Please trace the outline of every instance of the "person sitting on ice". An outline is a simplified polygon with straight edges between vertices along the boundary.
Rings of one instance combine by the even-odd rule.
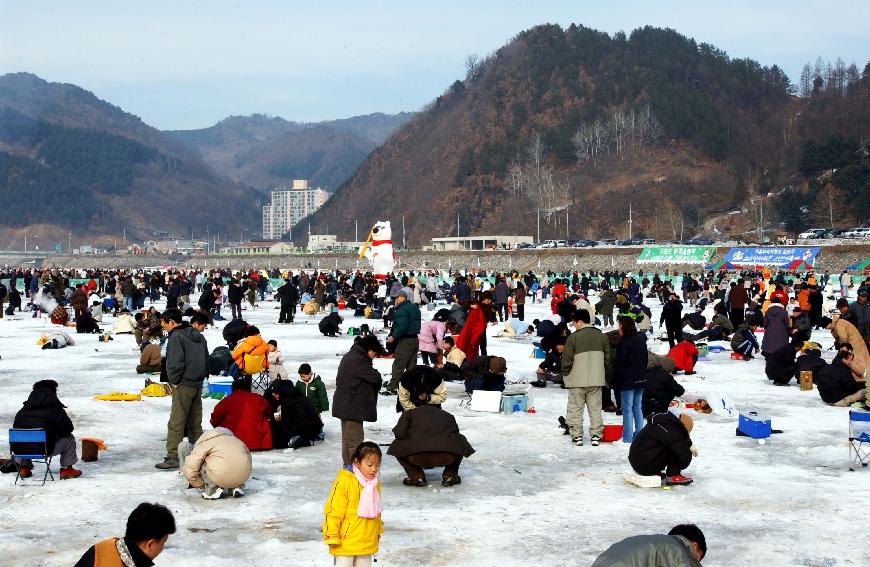
[[[159,344],[149,341],[143,343],[140,348],[140,361],[136,368],[137,374],[152,373],[157,373],[161,372],[161,349]]]
[[[530,384],[535,387],[546,387],[546,382],[549,381],[558,384],[564,384],[564,379],[562,373],[562,355],[566,344],[567,338],[563,337],[559,337],[556,341],[554,346],[546,353],[545,359],[541,362],[536,370],[537,379]]]
[[[170,510],[160,504],[140,503],[127,518],[126,531],[123,538],[108,538],[90,547],[74,566],[77,567],[99,567],[104,566],[149,567],[153,565],[153,561],[163,550],[170,535],[176,532],[175,520]]]
[[[313,445],[324,439],[323,424],[320,416],[309,399],[300,393],[291,380],[281,380],[277,386],[267,392],[271,399],[267,399],[275,412],[270,421],[273,448],[296,449]]]
[[[690,435],[693,425],[691,417],[686,414],[680,414],[679,418],[669,411],[650,415],[647,423],[636,435],[629,450],[629,462],[636,473],[643,476],[663,476],[666,485],[686,485],[691,483],[692,479],[683,475],[682,471],[690,465],[693,456],[697,456],[697,450],[693,445]]]
[[[647,365],[642,402],[642,411],[644,416],[650,416],[651,414],[667,412],[672,400],[685,394],[685,389],[675,380],[671,372],[659,366],[651,366]]]
[[[817,382],[819,371],[827,365],[826,361],[821,356],[821,350],[818,348],[805,348],[803,354],[795,359],[795,376],[796,380],[800,381],[800,375],[802,371],[808,371],[812,372],[812,377],[813,383]]]
[[[757,318],[753,317],[747,319],[737,327],[731,341],[731,346],[733,351],[741,355],[743,359],[747,361],[753,358],[753,350],[756,355],[761,349],[755,336],[755,332],[758,326]]]
[[[831,363],[819,371],[816,384],[822,401],[828,404],[840,407],[845,407],[865,399],[866,391],[866,383],[863,373],[856,373],[856,361],[850,345],[841,345],[837,355]]]
[[[324,336],[333,337],[341,333],[340,326],[343,321],[337,311],[332,311],[321,320],[318,326],[319,330]]]
[[[804,342],[799,339],[793,339],[790,344],[787,344],[768,355],[765,365],[765,372],[767,376],[775,385],[786,386],[795,375],[796,366],[795,359],[796,355],[802,349]]]
[[[705,329],[696,334],[689,333],[684,331],[683,337],[694,342],[705,340],[711,341],[722,340],[728,340],[734,331],[734,326],[728,317],[723,303],[717,303],[714,308],[715,312],[710,322]]]
[[[695,345],[692,341],[684,340],[680,340],[674,347],[669,350],[667,356],[674,361],[676,370],[680,370],[684,371],[685,375],[690,375],[695,374],[694,366],[697,362],[698,356],[698,351]]]
[[[138,324],[133,315],[126,309],[122,309],[118,314],[112,330],[112,334],[134,334]]]
[[[103,333],[89,311],[85,310],[80,313],[76,318],[76,332],[80,334],[84,334]]]
[[[178,448],[179,460],[182,464],[181,471],[191,488],[202,489],[202,498],[211,500],[220,499],[225,493],[237,498],[244,496],[245,484],[250,477],[252,469],[251,455],[248,447],[227,428],[218,427],[212,430],[204,432],[197,440],[195,446],[186,440],[180,442]]]
[[[612,545],[595,560],[591,567],[653,566],[658,567],[699,567],[707,551],[705,536],[699,528],[693,524],[682,524],[674,527],[665,535],[644,535],[628,537]]]
[[[462,372],[461,368],[466,358],[465,353],[455,346],[455,339],[451,336],[445,336],[443,341],[445,349],[444,352],[444,361],[443,366],[436,368],[443,381],[457,381],[462,380]]]
[[[27,400],[14,418],[13,428],[28,429],[44,429],[46,433],[46,444],[18,443],[11,448],[18,454],[41,454],[44,448],[49,456],[60,455],[60,480],[78,478],[83,473],[72,466],[78,461],[76,440],[72,433],[74,427],[57,395],[58,383],[53,380],[40,380],[34,384]],[[28,478],[32,476],[33,465],[29,459],[16,459],[21,478]]]
[[[407,411],[424,404],[441,405],[447,400],[447,389],[441,377],[433,368],[423,365],[418,365],[407,370],[403,373],[398,386],[398,396],[397,411]]]
[[[251,382],[247,377],[239,380],[234,380],[231,386],[231,394],[218,403],[211,414],[210,422],[213,427],[226,427],[251,450],[265,450],[272,449],[272,435],[269,422],[272,415],[272,410],[268,401],[264,397],[251,392]]]
[[[475,390],[500,391],[504,391],[505,387],[506,360],[503,357],[478,355],[471,359],[464,362],[462,368],[462,372],[465,378],[465,390],[470,394]]]

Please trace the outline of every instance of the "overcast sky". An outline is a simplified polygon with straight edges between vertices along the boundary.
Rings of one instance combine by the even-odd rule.
[[[816,59],[856,61],[861,69],[870,57],[870,1],[735,0],[707,2],[655,0],[619,2],[486,0],[423,2],[342,1],[324,2],[268,1],[172,1],[122,2],[106,0],[74,1],[0,0],[0,73],[28,71],[51,81],[75,83],[161,129],[205,128],[230,114],[268,113],[293,120],[315,121],[371,113],[420,109],[464,73],[464,58],[471,53],[484,55],[497,49],[520,31],[541,23],[578,23],[610,33],[648,25],[673,28],[701,42],[712,43],[735,57],[751,57],[766,65],[779,64],[795,82],[804,62]]]

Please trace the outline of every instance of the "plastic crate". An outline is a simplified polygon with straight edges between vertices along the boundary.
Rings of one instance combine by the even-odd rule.
[[[739,415],[738,426],[739,431],[754,439],[763,439],[771,436],[771,418],[756,407],[748,407],[740,411]]]
[[[533,357],[536,359],[545,359],[546,357],[546,353],[541,348],[537,347],[536,346],[534,350]]]

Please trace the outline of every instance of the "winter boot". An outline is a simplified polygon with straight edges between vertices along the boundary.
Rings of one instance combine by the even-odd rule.
[[[20,478],[24,479],[32,477],[32,468],[20,467],[19,470],[19,474]]]
[[[80,477],[83,473],[79,470],[75,469],[72,466],[64,468],[61,468],[60,473],[60,479],[63,480],[72,479]]]
[[[163,470],[171,470],[179,468],[179,463],[178,459],[173,459],[169,457],[165,457],[163,461],[155,465],[155,468]]]

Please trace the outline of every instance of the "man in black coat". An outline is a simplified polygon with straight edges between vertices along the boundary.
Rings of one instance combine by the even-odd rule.
[[[765,367],[765,372],[767,376],[774,384],[783,386],[788,385],[791,380],[795,375],[796,368],[794,359],[803,346],[803,341],[799,340],[794,340],[789,344],[787,344],[767,356]]]
[[[676,381],[671,373],[658,366],[654,366],[646,370],[642,407],[644,416],[649,416],[650,414],[667,412],[671,402],[677,397],[682,396],[685,392],[684,388]]]
[[[865,382],[855,380],[851,366],[853,359],[853,353],[842,349],[831,363],[819,371],[817,379],[817,386],[821,399],[826,403],[844,407],[854,402],[863,400],[865,396]]]
[[[279,417],[274,417],[270,420],[273,448],[288,448],[296,449],[308,446],[321,439],[323,424],[318,413],[309,399],[298,390],[290,380],[281,380],[279,384],[270,392],[281,411]]]
[[[230,279],[228,286],[227,300],[231,307],[232,320],[239,320],[242,318],[241,311],[241,305],[243,298],[243,291],[240,285],[237,277]]]
[[[296,306],[299,300],[299,293],[297,288],[290,278],[287,278],[284,284],[277,289],[277,293],[280,298],[280,310],[278,324],[291,323],[295,320]]]
[[[364,440],[363,421],[377,422],[377,405],[378,393],[382,383],[381,374],[372,366],[372,360],[384,352],[383,347],[374,334],[358,337],[348,353],[341,360],[336,376],[336,389],[332,404],[332,416],[341,420],[342,430],[342,457],[345,467],[351,463],[351,457],[359,444]]]
[[[690,484],[692,479],[682,476],[682,470],[690,465],[693,455],[697,455],[689,435],[693,425],[692,419],[684,413],[678,418],[670,412],[665,412],[651,415],[646,426],[635,436],[629,451],[629,461],[634,470],[641,476],[661,475],[664,468],[665,484]]]
[[[818,349],[807,349],[803,355],[796,358],[795,363],[795,376],[796,380],[800,381],[800,373],[803,371],[811,371],[813,376],[813,383],[817,382],[819,371],[828,365],[821,356],[821,351]]]
[[[667,338],[670,348],[674,348],[675,344],[682,340],[682,303],[678,298],[676,294],[672,292],[668,301],[663,307],[661,315],[659,327],[664,323],[666,328]]]
[[[53,380],[42,380],[35,383],[28,399],[16,415],[13,424],[13,428],[30,429],[44,429],[46,433],[46,449],[49,456],[60,455],[61,470],[59,475],[62,480],[80,477],[82,473],[72,467],[78,461],[75,438],[72,434],[74,427],[57,395],[58,383]],[[19,454],[41,454],[43,449],[41,444],[13,444],[12,450]],[[16,459],[22,479],[32,476],[33,465],[29,459]]]

